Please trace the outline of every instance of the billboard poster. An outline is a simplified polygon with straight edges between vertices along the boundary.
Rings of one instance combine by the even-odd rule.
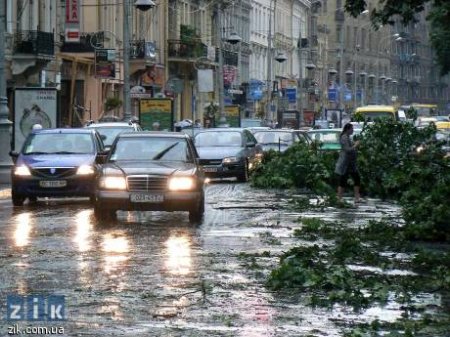
[[[95,49],[95,77],[99,78],[103,78],[114,79],[115,77],[115,73],[116,51],[113,49]]]
[[[163,98],[160,99],[156,98],[151,99],[140,99],[140,121],[141,125],[144,130],[155,130],[155,126],[159,125],[158,126],[159,130],[167,130],[169,131],[173,130],[174,121],[173,118],[173,107],[171,99]]]
[[[230,127],[239,127],[240,125],[240,115],[239,106],[237,105],[230,105],[224,107],[225,117],[226,115],[227,125],[228,123]]]
[[[44,128],[53,128],[57,127],[57,92],[56,88],[15,88],[14,103],[14,150],[20,150],[26,138],[35,124],[39,124]]]

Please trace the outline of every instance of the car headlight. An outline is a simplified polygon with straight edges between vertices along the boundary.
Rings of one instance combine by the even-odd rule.
[[[421,145],[416,148],[416,152],[419,153],[423,152],[425,149],[423,145]]]
[[[77,170],[76,174],[79,175],[87,175],[94,174],[94,170],[93,166],[89,165],[81,165]]]
[[[100,184],[99,184],[101,188],[109,189],[124,190],[125,190],[127,186],[125,177],[112,176],[108,176],[110,177],[104,177],[100,180]]]
[[[19,166],[15,167],[14,171],[14,175],[19,176],[31,176],[31,173],[28,167],[24,165]]]
[[[239,158],[237,157],[227,157],[222,160],[222,162],[225,164],[227,164],[239,162]]]
[[[169,179],[168,186],[169,190],[173,191],[182,190],[191,190],[194,188],[195,184],[194,179],[191,177],[173,177]]]

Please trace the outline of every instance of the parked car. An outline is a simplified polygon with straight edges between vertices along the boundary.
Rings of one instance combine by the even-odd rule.
[[[34,202],[38,197],[90,197],[93,201],[95,194],[95,180],[101,163],[106,157],[103,143],[99,134],[94,129],[67,129],[36,129],[31,131],[20,152],[10,152],[14,162],[11,173],[12,181],[12,201],[15,206],[22,206],[26,198]]]
[[[250,131],[240,128],[216,128],[214,129],[204,129],[195,135],[194,142],[200,157],[200,162],[204,169],[206,175],[213,178],[234,177],[243,182],[248,181],[249,173],[261,159],[263,152],[264,151]]]
[[[313,142],[319,142],[319,149],[327,151],[329,150],[334,151],[340,150],[341,146],[339,138],[342,131],[341,129],[320,129],[316,130],[311,130],[307,133],[310,138]]]
[[[141,127],[138,123],[128,122],[101,122],[99,123],[90,123],[85,127],[95,129],[101,136],[104,144],[107,149],[110,148],[116,137],[119,133],[125,132],[142,131]]]
[[[97,181],[97,192],[94,213],[98,218],[115,218],[117,210],[189,211],[189,221],[199,221],[204,214],[204,174],[198,162],[198,155],[190,136],[182,133],[170,132],[146,132],[120,133],[114,142],[106,162],[103,166]]]
[[[291,146],[295,143],[301,141],[307,142],[307,136],[299,132],[293,130],[273,129],[271,130],[261,130],[254,133],[255,138],[262,147],[265,152],[270,150],[274,150],[280,152],[284,152],[287,148]]]

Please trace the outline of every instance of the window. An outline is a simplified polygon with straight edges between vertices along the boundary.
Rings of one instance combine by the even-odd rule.
[[[342,39],[341,38],[342,32],[342,28],[341,26],[337,26],[336,29],[336,41],[337,43],[341,43]]]
[[[349,49],[350,45],[351,41],[352,41],[351,36],[351,30],[350,26],[347,26],[346,29],[346,45]]]
[[[366,50],[366,29],[362,29],[361,32],[361,50]]]

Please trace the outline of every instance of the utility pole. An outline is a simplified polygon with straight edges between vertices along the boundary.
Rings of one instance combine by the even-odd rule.
[[[9,115],[6,86],[5,67],[5,28],[6,6],[5,8],[6,1],[0,1],[0,142],[1,146],[0,155],[0,182],[5,183],[10,181],[10,172],[11,162],[9,154],[11,143],[11,132],[12,122],[8,119]]]
[[[123,0],[123,11],[124,15],[123,22],[123,67],[124,72],[123,77],[124,77],[123,82],[123,119],[127,121],[131,119],[130,84],[129,76],[130,76],[129,66],[130,46],[129,21],[130,8],[129,4],[129,0]]]
[[[268,39],[267,62],[267,92],[268,98],[265,117],[266,121],[272,121],[272,88],[273,83],[272,80],[272,57],[273,59],[272,50],[272,2],[274,1],[274,14],[276,7],[276,0],[272,0],[271,0],[269,8],[269,24]]]
[[[342,22],[341,26],[340,47],[340,57],[339,78],[339,83],[340,87],[339,94],[339,107],[343,113],[345,107],[344,102],[344,90],[345,86],[344,75],[344,54],[345,32],[345,26]]]
[[[226,119],[224,101],[224,95],[223,90],[224,90],[223,67],[224,64],[223,59],[223,50],[222,33],[221,35],[222,27],[222,9],[220,3],[218,3],[216,9],[217,7],[217,21],[216,28],[217,26],[216,35],[217,41],[219,48],[219,67],[217,72],[218,80],[218,87],[219,109],[220,118],[219,121],[219,125],[226,125]]]

